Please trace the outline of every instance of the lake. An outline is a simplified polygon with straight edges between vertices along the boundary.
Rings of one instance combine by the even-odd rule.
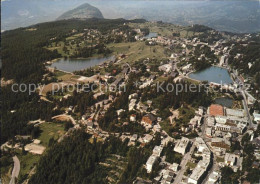
[[[226,107],[231,108],[233,104],[233,99],[226,97],[220,97],[222,98],[217,98],[215,99],[215,103]]]
[[[80,59],[63,59],[65,58],[60,59],[55,62],[52,63],[50,67],[55,67],[59,70],[67,71],[68,72],[72,72],[76,71],[81,70],[92,67],[96,65],[98,65],[108,60],[112,60],[114,57],[115,56],[111,56],[109,57],[96,58]]]
[[[189,77],[197,80],[204,81],[212,82],[220,84],[232,84],[233,82],[231,78],[227,69],[222,68],[214,66],[212,66],[210,67],[200,71],[189,74]]]

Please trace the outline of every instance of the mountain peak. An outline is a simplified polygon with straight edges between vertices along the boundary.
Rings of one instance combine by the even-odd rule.
[[[81,19],[94,18],[98,18],[102,19],[104,18],[100,10],[97,8],[87,3],[84,3],[76,8],[66,12],[61,15],[57,20],[72,19]]]

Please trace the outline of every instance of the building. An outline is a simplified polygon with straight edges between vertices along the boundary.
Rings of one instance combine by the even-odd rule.
[[[89,130],[93,129],[94,123],[91,121],[90,120],[87,124],[87,127]]]
[[[227,125],[225,125],[217,123],[215,126],[215,130],[217,131],[221,131],[228,132],[231,130],[231,126]]]
[[[188,179],[188,183],[197,184],[202,182],[205,177],[210,165],[210,159],[202,159],[204,160],[200,160],[197,165]]]
[[[159,66],[159,69],[158,67],[159,71],[163,71],[167,73],[169,73],[172,69],[172,65],[170,64],[166,64]]]
[[[131,122],[135,122],[136,120],[136,116],[137,115],[134,114],[130,115],[130,120]]]
[[[202,153],[203,159],[199,161],[197,165],[194,169],[192,173],[188,179],[188,183],[197,184],[197,183],[201,183],[207,174],[207,172],[209,169],[212,163],[211,152],[210,150],[202,138],[198,137],[197,136],[195,143],[195,145],[197,148],[199,150],[197,151]]]
[[[184,137],[183,137],[179,140],[178,140],[174,148],[174,151],[182,154],[183,156],[187,151],[189,146],[189,142],[190,142],[188,138]]]
[[[260,114],[259,114],[255,112],[253,113],[254,119],[254,121],[257,121],[255,122],[260,121]]]
[[[224,116],[224,110],[223,106],[216,104],[212,104],[209,108],[209,114],[212,116],[216,116],[221,115],[219,116]]]
[[[144,116],[143,117],[141,121],[141,124],[146,125],[151,125],[152,126],[156,121],[156,117],[155,116],[151,114],[148,114]]]
[[[232,109],[227,108],[226,111],[226,116],[232,116],[241,117],[245,117],[245,111],[241,109],[238,110]]]
[[[224,158],[224,163],[228,166],[232,166],[236,165],[237,160],[237,156],[234,154],[226,153],[225,157]]]
[[[170,167],[170,169],[174,171],[175,172],[177,172],[179,168],[179,164],[175,163],[173,163]]]
[[[163,149],[163,147],[159,146],[155,146],[153,150],[153,155],[160,157],[161,153]]]
[[[204,141],[201,137],[197,137],[195,143],[196,146],[198,150],[198,152],[201,152],[203,156],[207,157],[208,158],[209,158],[211,153],[210,150]]]
[[[149,134],[146,134],[144,138],[143,137],[144,143],[149,143],[153,138],[153,136]]]
[[[151,155],[148,159],[146,163],[146,167],[147,173],[151,173],[152,169],[152,168],[154,164],[158,159],[158,157],[154,155]]]
[[[207,137],[212,138],[212,128],[211,127],[207,127],[205,131],[205,133]]]
[[[207,183],[208,184],[214,184],[218,182],[220,177],[220,173],[213,171],[209,176]]]
[[[209,117],[211,116],[207,117],[207,124],[209,127],[213,127],[215,124],[215,118],[213,117]]]
[[[131,99],[129,104],[128,107],[129,111],[130,111],[134,110],[136,103],[137,99]]]
[[[231,146],[231,142],[225,138],[212,138],[211,142],[211,146],[216,147],[227,149]]]

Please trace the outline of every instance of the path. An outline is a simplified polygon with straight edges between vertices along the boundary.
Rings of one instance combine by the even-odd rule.
[[[74,118],[70,115],[64,114],[60,114],[62,115],[58,115],[51,118],[54,119],[59,118],[63,118],[70,119],[73,125],[76,125],[77,124]]]
[[[14,167],[12,171],[12,174],[11,179],[9,184],[15,184],[15,179],[18,178],[20,170],[20,162],[17,156],[14,156],[13,159],[14,163]]]

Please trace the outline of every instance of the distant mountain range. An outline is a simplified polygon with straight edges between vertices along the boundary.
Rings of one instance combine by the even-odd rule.
[[[78,19],[95,18],[99,18],[103,19],[104,18],[100,10],[97,8],[87,3],[85,3],[74,9],[66,12],[59,17],[58,18],[57,20],[72,19]]]
[[[105,0],[87,1],[91,4],[85,4],[87,0],[39,0],[35,1],[29,0],[8,0],[1,3],[2,16],[1,17],[1,29],[5,30],[23,27],[42,22],[51,21],[58,19],[83,18],[90,18],[94,17],[111,19],[118,18],[130,19],[141,18],[151,21],[162,21],[181,25],[202,24],[221,31],[226,31],[240,33],[260,32],[260,5],[259,1],[199,1],[163,1],[133,0],[121,0],[115,1]]]

